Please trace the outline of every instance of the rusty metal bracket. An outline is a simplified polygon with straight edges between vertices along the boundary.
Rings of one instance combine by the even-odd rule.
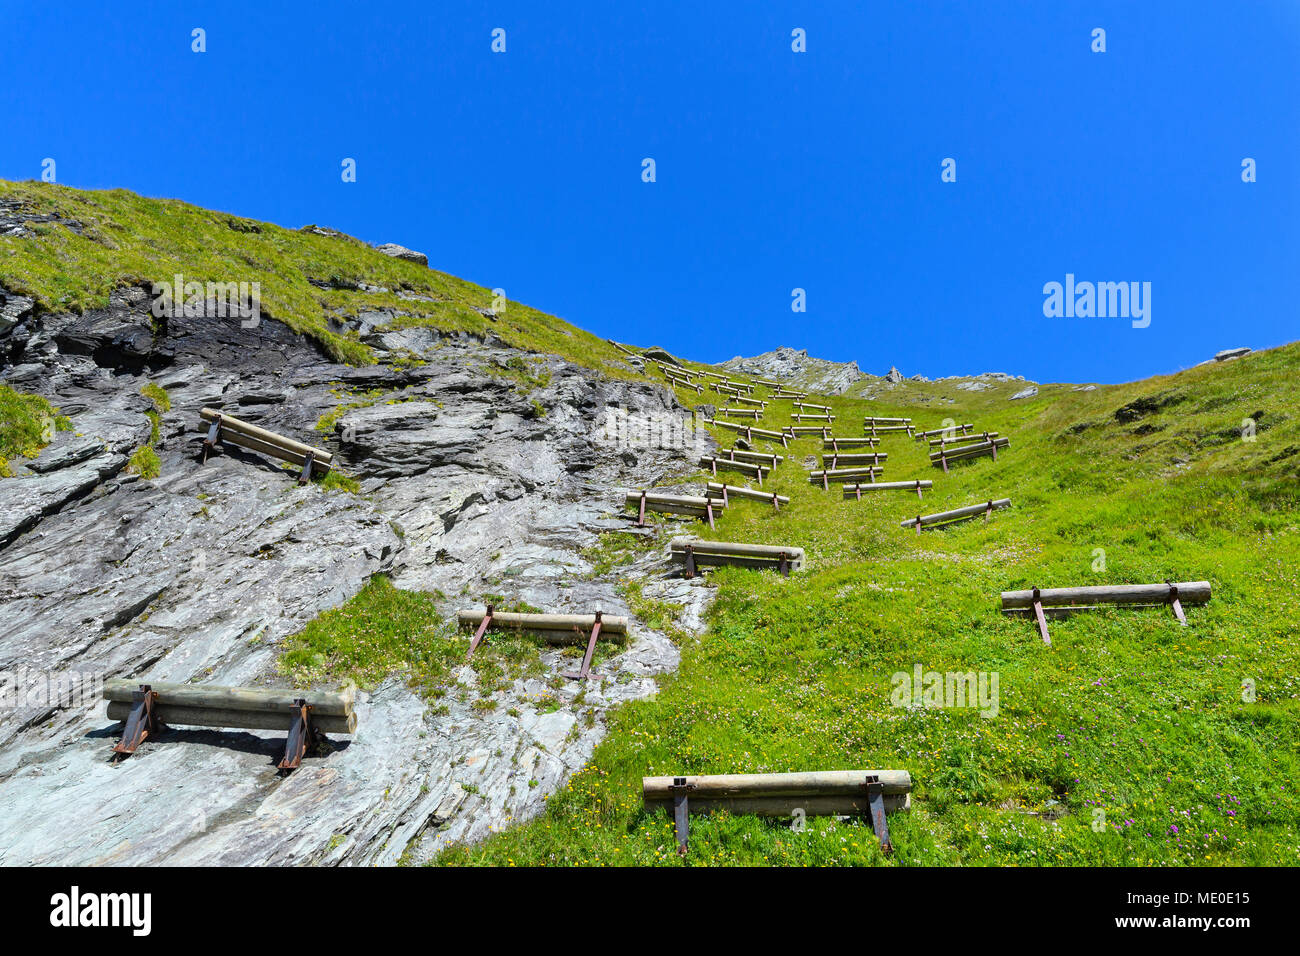
[[[1035,614],[1041,637],[1046,645],[1051,644],[1048,628],[1042,605],[1040,589],[1035,586],[1032,590],[1032,606]]]
[[[1170,589],[1169,600],[1173,611],[1177,619],[1182,626],[1187,626],[1187,622],[1181,604],[1178,589],[1172,582],[1165,580]]]
[[[493,617],[494,611],[493,605],[487,605],[486,613],[473,638],[467,654],[467,660],[471,657],[483,639],[486,632],[489,627]]]
[[[993,511],[993,501],[989,500],[986,506],[986,509],[984,513],[984,523],[987,524]]]
[[[687,853],[689,834],[689,805],[688,798],[689,792],[696,789],[695,784],[688,784],[685,777],[675,777],[673,783],[668,789],[673,795],[673,807],[675,831],[678,843],[678,855],[684,857]]]
[[[284,756],[278,765],[279,770],[292,770],[298,768],[309,747],[315,743],[320,735],[311,720],[312,705],[307,704],[305,699],[300,698],[294,701],[294,718],[288,734]]]
[[[684,573],[686,578],[694,578],[696,571],[696,566],[694,557],[693,546],[688,544],[684,548],[685,560],[685,571]]]
[[[778,565],[778,569],[782,576],[788,578],[790,575],[790,562],[787,552],[783,551],[779,554]]]
[[[998,460],[997,459],[997,447],[996,439],[991,440],[991,456],[994,461]]]
[[[201,463],[206,463],[209,454],[221,440],[221,430],[222,416],[218,415],[210,425],[207,436],[203,443],[201,455]]]
[[[640,494],[638,517],[636,524],[637,527],[645,527],[645,522],[646,504],[647,492],[643,489]]]
[[[942,444],[940,447],[940,463],[945,474],[949,473],[949,469],[947,459]]]
[[[877,775],[869,775],[865,778],[864,787],[868,800],[870,817],[873,830],[880,842],[882,854],[889,855],[893,850],[887,823],[884,802],[884,786]]]
[[[917,536],[921,536],[922,524],[922,516],[917,514],[915,526]]]
[[[922,492],[922,487],[919,478],[916,482],[915,489],[919,499],[923,499]]]
[[[594,626],[588,639],[585,654],[580,669],[576,672],[564,672],[564,676],[573,679],[588,680],[591,662],[602,625],[602,611],[597,610],[595,614]],[[581,630],[575,626],[574,630],[581,636]]]
[[[712,500],[706,496],[706,500],[705,507],[708,523],[711,530],[715,530],[714,515]]]
[[[772,503],[775,511],[779,512],[780,507],[779,502],[779,497],[777,493],[773,491],[772,498]]]
[[[149,684],[143,684],[132,694],[132,708],[124,724],[124,730],[120,741],[113,749],[114,753],[128,755],[134,753],[138,746],[151,736],[157,734],[160,724],[154,710],[158,697]]]
[[[298,480],[299,485],[306,485],[310,480],[312,473],[314,458],[314,452],[309,450],[305,456],[303,468]]]

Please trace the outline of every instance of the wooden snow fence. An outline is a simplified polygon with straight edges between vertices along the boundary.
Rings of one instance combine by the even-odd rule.
[[[788,436],[781,432],[768,430],[745,424],[716,419],[704,419],[705,423],[719,426],[733,430],[741,434],[752,444],[755,436],[768,440],[781,442],[783,446],[788,447]]]
[[[1100,610],[1105,605],[1148,608],[1168,605],[1181,625],[1187,626],[1183,605],[1205,605],[1211,598],[1211,584],[1205,581],[1177,582],[1167,581],[1159,584],[1111,585],[1021,590],[1001,592],[1001,609],[1004,614],[1015,616],[1031,616],[1035,618],[1044,643],[1051,644],[1046,619]]]
[[[894,490],[915,490],[919,500],[922,496],[922,489],[931,488],[933,483],[929,480],[917,480],[907,481],[880,482],[844,484],[843,489],[843,495],[845,499],[853,498],[861,501],[863,491]]]
[[[820,435],[824,438],[829,438],[830,426],[826,425],[815,426],[809,425],[791,425],[783,427],[783,432],[791,438],[795,438],[802,435]]]
[[[950,437],[942,437],[930,439],[928,443],[930,448],[941,448],[962,443],[977,443],[994,440],[999,437],[999,433],[986,431],[978,434],[972,434]]]
[[[705,456],[700,459],[700,466],[708,468],[715,477],[720,470],[737,472],[757,479],[761,487],[764,478],[770,473],[772,467],[752,462],[739,460],[731,457]]]
[[[761,418],[763,414],[763,409],[749,407],[743,408],[725,407],[718,410],[718,414],[721,414],[729,418],[750,418],[757,420]]]
[[[280,459],[301,467],[298,484],[306,484],[314,473],[327,474],[332,468],[332,454],[296,441],[206,406],[200,410],[200,419],[210,425],[203,443],[201,461],[205,462],[216,444],[231,444],[246,450]]]
[[[707,495],[714,499],[720,499],[724,505],[729,504],[729,497],[738,497],[771,503],[774,509],[779,511],[781,505],[789,505],[790,498],[763,490],[725,484],[717,482],[706,482]]]
[[[646,512],[653,512],[683,516],[707,521],[710,528],[715,528],[715,518],[725,505],[725,502],[718,502],[708,497],[670,494],[642,490],[625,493],[625,507],[637,513],[636,526],[644,528]]]
[[[107,718],[124,722],[122,737],[112,752],[129,756],[147,739],[156,736],[164,725],[287,731],[286,748],[278,769],[294,770],[306,754],[326,733],[353,734],[358,723],[354,712],[355,688],[350,686],[340,691],[311,691],[258,687],[237,687],[148,681],[144,679],[115,679],[104,682],[103,697],[108,701]]]
[[[837,419],[834,413],[795,413],[791,416],[793,421],[797,422],[814,421],[833,422]]]
[[[893,424],[879,425],[872,422],[869,422],[864,425],[864,434],[868,434],[873,437],[882,434],[901,432],[911,435],[913,431],[911,424]]]
[[[919,441],[931,438],[937,436],[948,436],[946,435],[959,436],[964,435],[973,430],[973,424],[967,423],[968,424],[955,425],[948,428],[941,428],[924,431],[916,432],[914,436],[915,440]]]
[[[882,465],[888,457],[888,453],[852,453],[833,452],[829,454],[822,454],[822,461],[823,467],[829,469],[835,469],[841,465],[848,466],[869,466]]]
[[[699,539],[680,539],[670,542],[670,560],[685,566],[685,576],[690,579],[702,566],[732,566],[776,570],[787,578],[792,570],[798,570],[804,565],[805,555],[803,548],[728,542],[707,541]]]
[[[822,485],[823,489],[828,491],[830,483],[857,483],[863,481],[874,482],[876,477],[883,473],[883,468],[863,466],[848,468],[812,470],[809,475],[809,483]]]
[[[761,409],[765,409],[768,401],[752,398],[739,394],[733,397],[735,401],[741,404],[756,407]]]
[[[667,810],[673,814],[679,856],[688,853],[690,815],[723,811],[769,817],[801,817],[823,815],[868,817],[885,854],[892,850],[886,818],[887,814],[909,810],[912,779],[907,770],[848,770],[816,772],[643,777],[643,802],[647,810]]]
[[[794,409],[799,412],[803,412],[810,409],[815,412],[829,413],[833,411],[833,407],[803,402],[796,401],[793,404]]]
[[[601,611],[590,614],[564,614],[509,612],[496,611],[493,605],[488,605],[483,609],[470,609],[457,611],[457,626],[463,629],[476,628],[467,656],[469,660],[489,630],[511,630],[531,633],[551,644],[587,644],[579,670],[562,672],[566,678],[586,680],[589,675],[591,662],[597,640],[603,637],[617,641],[624,641],[628,632],[628,618],[623,616],[603,615]]]
[[[924,527],[943,526],[953,523],[971,519],[983,515],[986,522],[993,511],[1009,507],[1011,503],[1010,498],[1002,498],[934,514],[914,517],[900,522],[901,527],[915,527],[918,536]]]
[[[949,470],[949,462],[968,460],[989,455],[996,461],[998,449],[1009,447],[1009,439],[1003,438],[996,438],[987,441],[950,448],[943,446],[929,454],[932,465],[942,467],[946,474]]]
[[[880,438],[868,437],[854,438],[832,436],[826,435],[823,442],[823,450],[838,451],[843,448],[874,448],[880,444]]]

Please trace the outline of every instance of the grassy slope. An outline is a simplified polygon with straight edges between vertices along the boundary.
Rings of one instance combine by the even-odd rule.
[[[677,863],[668,817],[640,809],[641,775],[873,767],[907,767],[916,781],[913,813],[892,818],[897,864],[1176,864],[1300,862],[1300,757],[1300,670],[1295,637],[1300,579],[1300,424],[1291,386],[1300,367],[1300,344],[1220,365],[1086,393],[1045,385],[1037,398],[1008,403],[1011,385],[981,394],[913,382],[890,393],[891,404],[836,398],[838,434],[858,434],[862,414],[911,415],[922,428],[938,427],[948,415],[1011,436],[1010,452],[954,468],[949,477],[928,466],[923,446],[904,437],[885,438],[886,478],[931,477],[924,513],[1007,495],[1014,505],[992,519],[916,535],[897,524],[919,510],[915,496],[894,491],[851,502],[808,485],[800,462],[821,449],[817,439],[797,441],[769,484],[794,499],[780,515],[757,503],[735,503],[710,538],[805,546],[812,568],[786,582],[770,574],[729,568],[714,575],[720,591],[705,636],[685,649],[680,672],[664,679],[659,697],[622,708],[590,765],[551,801],[545,816],[474,847],[444,853],[440,863]],[[868,827],[817,818],[799,835],[781,823],[740,816],[692,821],[692,863],[876,863],[882,860]],[[1187,630],[1161,610],[1114,611],[1052,623],[1053,647],[1044,647],[1031,623],[998,614],[998,592],[1007,588],[1156,581],[1168,578],[1214,582],[1210,605],[1190,610]],[[891,675],[920,663],[927,670],[998,671],[1001,710],[988,720],[974,710],[904,709],[890,706]],[[1124,423],[1114,413],[1140,399],[1159,407]],[[1241,421],[1257,419],[1257,441],[1241,441]],[[788,421],[789,403],[777,403],[765,423]],[[1257,702],[1242,703],[1244,678],[1257,681]],[[1100,833],[1091,828],[1097,807],[1107,812]],[[1094,570],[1097,547],[1105,550],[1105,571]]]
[[[77,312],[106,305],[111,291],[133,283],[170,282],[177,272],[187,281],[260,282],[263,313],[322,343],[336,359],[359,365],[374,361],[371,350],[352,336],[331,332],[326,317],[337,309],[354,316],[364,310],[391,308],[410,313],[396,324],[424,324],[448,331],[490,333],[521,349],[550,352],[615,376],[626,375],[615,349],[603,340],[555,318],[513,301],[494,320],[475,310],[492,307],[491,291],[448,275],[384,255],[358,240],[284,228],[205,209],[178,201],[145,198],[125,190],[84,191],[51,184],[0,181],[0,198],[23,200],[31,215],[54,214],[83,223],[84,237],[57,223],[33,223],[34,238],[0,238],[0,286],[36,298],[43,310]],[[398,289],[429,296],[436,301],[426,302],[398,298]],[[366,293],[355,288],[360,283],[394,290],[388,293]],[[308,280],[331,282],[346,288],[320,288]]]

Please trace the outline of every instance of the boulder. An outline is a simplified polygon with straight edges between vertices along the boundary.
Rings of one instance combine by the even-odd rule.
[[[895,367],[891,367],[888,373],[884,376],[886,381],[893,383],[901,383],[903,380],[903,374]]]
[[[1032,398],[1038,394],[1038,388],[1035,386],[1030,386],[1013,395],[1009,400],[1017,400],[1027,398]]]
[[[428,267],[428,258],[425,254],[415,251],[394,243],[387,243],[377,247],[377,251],[389,256],[416,263],[422,266]]]
[[[1213,359],[1220,362],[1240,357],[1251,352],[1252,349],[1245,347],[1238,347],[1217,352]]]

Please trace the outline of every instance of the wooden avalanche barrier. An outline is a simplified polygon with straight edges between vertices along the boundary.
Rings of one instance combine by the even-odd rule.
[[[830,438],[830,425],[813,426],[795,425],[791,425],[783,427],[783,432],[791,438],[795,438],[801,435],[820,435],[824,438]]]
[[[1205,605],[1211,598],[1211,586],[1209,582],[1166,582],[1162,584],[1114,585],[1021,590],[1001,592],[1001,606],[1004,614],[1035,617],[1043,642],[1050,645],[1046,617],[1059,617],[1099,610],[1104,605],[1135,607],[1169,606],[1180,624],[1187,626],[1182,604]]]
[[[700,567],[725,565],[776,570],[787,578],[792,570],[798,570],[804,565],[805,555],[803,548],[779,546],[710,541],[695,539],[680,539],[670,542],[670,560],[685,566],[685,577],[692,578]]]
[[[1009,439],[1003,438],[998,438],[970,445],[964,445],[953,448],[941,447],[936,451],[932,451],[929,455],[932,465],[941,466],[946,474],[949,470],[948,466],[950,462],[970,459],[985,456],[990,456],[996,461],[998,449],[1009,447]]]
[[[729,485],[716,482],[708,482],[706,486],[708,495],[712,498],[721,500],[725,506],[728,502],[730,497],[738,497],[772,503],[774,509],[779,511],[780,505],[788,505],[790,500],[788,497],[757,489]]]
[[[711,529],[715,526],[714,519],[725,506],[725,502],[717,502],[708,497],[676,495],[643,491],[637,492],[627,492],[625,500],[625,507],[638,513],[637,526],[644,526],[646,511],[685,516],[707,521]]]
[[[963,435],[968,433],[975,427],[970,423],[955,425],[949,428],[939,428],[926,431],[916,432],[914,436],[915,440],[920,441],[936,436],[953,435]]]
[[[712,456],[706,456],[700,459],[700,466],[710,469],[713,475],[717,475],[719,470],[736,472],[756,478],[761,486],[764,478],[772,469],[759,464],[727,458]]]
[[[833,422],[837,419],[833,413],[794,413],[791,417],[794,422],[814,421]]]
[[[878,434],[899,432],[903,432],[911,435],[913,430],[911,425],[878,425],[873,423],[869,423],[864,426],[864,432],[869,434],[874,437]]]
[[[932,488],[932,480],[913,480],[911,481],[873,482],[865,484],[859,483],[847,484],[843,485],[843,496],[847,499],[851,497],[861,501],[862,491],[891,490],[915,490],[919,500],[922,498],[922,489]]]
[[[726,457],[731,460],[742,461],[761,464],[770,469],[784,461],[784,456],[768,453],[756,452],[749,450],[733,448],[721,450],[718,458]]]
[[[822,449],[836,451],[842,448],[873,448],[879,446],[880,438],[869,437],[853,438],[830,436],[825,436]]]
[[[874,483],[875,477],[883,473],[883,468],[877,467],[856,467],[852,468],[812,470],[809,476],[810,483],[822,485],[824,490],[829,490],[829,483],[861,482],[863,480]]]
[[[737,395],[734,400],[741,404],[757,407],[761,409],[766,409],[767,401],[748,397],[744,395]]]
[[[921,516],[900,522],[900,527],[914,527],[919,535],[923,527],[944,525],[977,517],[983,515],[986,521],[993,511],[1009,507],[1011,502],[1009,498],[1003,498],[934,514]]]
[[[816,412],[820,412],[829,413],[833,411],[833,407],[796,401],[792,404],[796,411],[803,412],[809,408]]]
[[[868,425],[886,426],[893,425],[905,425],[910,426],[912,423],[912,418],[867,416],[864,419],[864,423]]]
[[[761,418],[763,414],[763,409],[759,408],[740,408],[724,407],[717,412],[731,418],[751,418],[756,420]]]
[[[602,636],[617,635],[624,638],[628,631],[628,618],[621,616],[604,616],[599,610],[592,614],[557,614],[496,611],[492,604],[482,608],[457,611],[458,627],[463,628],[476,628],[467,656],[468,660],[483,640],[488,630],[518,630],[537,634],[549,643],[556,644],[587,643],[580,670],[562,672],[566,678],[586,680],[589,676],[590,666],[597,640]]]
[[[931,448],[941,447],[963,443],[978,443],[998,438],[1000,433],[987,431],[979,434],[968,434],[951,437],[942,437],[930,439],[928,443]]]
[[[847,466],[882,465],[888,457],[888,453],[845,453],[833,452],[829,455],[822,454],[823,466],[830,469],[835,469],[841,464]]]
[[[103,689],[109,719],[125,722],[122,737],[112,752],[129,756],[146,740],[157,735],[163,725],[288,731],[285,753],[278,767],[287,771],[297,768],[310,747],[326,733],[353,734],[358,722],[354,711],[355,687],[335,692],[154,682],[137,679],[106,680]]]
[[[208,456],[217,444],[231,444],[244,449],[283,460],[302,467],[298,484],[306,484],[314,471],[326,475],[332,468],[332,454],[285,437],[214,409],[201,408],[200,416],[202,421],[209,423],[208,433],[203,443],[201,461],[206,462]]]
[[[689,841],[689,815],[721,811],[779,817],[806,815],[867,816],[885,854],[892,850],[886,818],[886,814],[909,810],[912,781],[908,770],[850,770],[819,772],[643,777],[643,802],[647,810],[667,809],[673,813],[679,855],[686,855]]]
[[[745,436],[748,441],[752,442],[755,436],[769,440],[781,442],[783,446],[788,446],[788,438],[783,433],[764,429],[745,424],[715,419],[704,419],[704,423],[715,425],[733,430]]]

